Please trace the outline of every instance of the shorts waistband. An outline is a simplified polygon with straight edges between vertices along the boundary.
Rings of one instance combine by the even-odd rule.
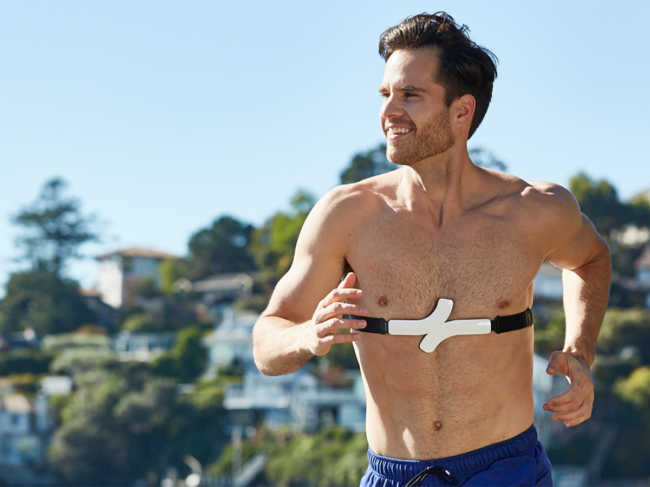
[[[533,451],[538,442],[537,432],[533,424],[529,429],[510,439],[459,455],[440,459],[419,461],[395,459],[378,455],[369,448],[368,453],[369,467],[376,474],[387,479],[398,481],[409,480],[427,467],[437,465],[445,468],[454,476],[470,476],[479,471],[483,470],[495,462],[506,458],[520,456]]]

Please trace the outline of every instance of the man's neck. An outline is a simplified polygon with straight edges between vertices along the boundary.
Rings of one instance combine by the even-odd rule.
[[[474,166],[468,154],[466,146],[453,147],[444,153],[423,160],[413,165],[404,167],[398,187],[398,194],[408,207],[417,207],[431,213],[437,225],[442,226],[459,217],[471,204],[479,188],[482,177],[481,170]]]

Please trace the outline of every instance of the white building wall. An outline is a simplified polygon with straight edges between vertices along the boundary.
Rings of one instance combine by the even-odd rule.
[[[101,296],[101,299],[106,303],[115,308],[121,308],[123,300],[123,279],[122,258],[119,256],[114,256],[100,261],[100,268],[97,280],[96,287]]]

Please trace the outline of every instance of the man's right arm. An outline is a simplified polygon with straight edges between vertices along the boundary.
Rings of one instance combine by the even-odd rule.
[[[339,330],[364,327],[366,323],[342,318],[343,314],[365,315],[367,311],[358,306],[344,301],[361,298],[361,291],[353,288],[356,278],[351,272],[339,283],[344,270],[347,243],[359,206],[350,204],[354,198],[346,197],[347,188],[337,188],[324,197],[314,208],[305,222],[297,243],[294,260],[290,269],[277,285],[267,308],[256,323],[253,332],[253,353],[255,362],[260,371],[266,375],[279,375],[293,372],[300,368],[314,355],[325,355],[334,343],[350,342],[358,339],[359,333],[339,333]]]

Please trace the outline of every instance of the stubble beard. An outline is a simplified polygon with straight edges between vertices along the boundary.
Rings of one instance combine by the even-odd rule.
[[[387,157],[390,162],[400,165],[412,165],[422,160],[445,152],[451,148],[455,143],[455,138],[451,129],[449,109],[441,109],[439,112],[423,123],[416,133],[414,139],[405,143],[400,143],[398,147],[388,139],[387,144]]]

